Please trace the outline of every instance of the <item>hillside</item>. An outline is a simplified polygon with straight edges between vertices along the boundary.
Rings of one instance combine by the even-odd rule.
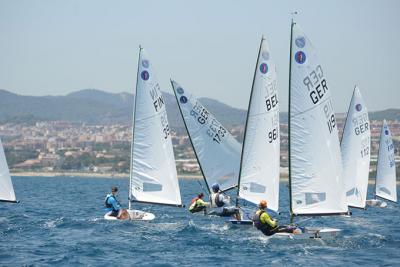
[[[132,116],[132,104],[134,100],[134,95],[129,93],[110,93],[95,89],[86,89],[77,91],[64,96],[27,96],[15,94],[5,90],[0,90],[0,122],[32,122],[40,120],[60,120],[91,123],[125,123],[130,121]],[[208,98],[200,98],[201,102],[220,120],[222,124],[228,127],[233,125],[244,124],[246,116],[246,111],[241,109],[234,108],[219,101]],[[163,92],[164,98],[166,103],[169,121],[172,127],[182,128],[183,124],[176,102],[175,97],[171,94]],[[380,120],[384,119],[393,120],[400,120],[400,109],[390,109],[382,111],[370,112],[370,120]],[[280,117],[282,123],[287,123],[287,112],[281,112]]]

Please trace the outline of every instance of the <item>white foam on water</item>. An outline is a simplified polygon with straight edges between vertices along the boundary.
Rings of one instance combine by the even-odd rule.
[[[52,229],[53,228],[57,227],[58,224],[62,223],[64,218],[63,217],[59,217],[61,218],[58,218],[54,220],[49,220],[47,221],[43,224],[44,228]]]

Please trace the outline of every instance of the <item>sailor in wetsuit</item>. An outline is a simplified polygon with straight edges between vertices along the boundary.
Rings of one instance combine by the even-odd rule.
[[[119,219],[126,219],[130,216],[129,215],[126,210],[122,208],[119,202],[116,197],[118,193],[118,188],[116,187],[112,187],[111,192],[111,194],[107,194],[105,201],[105,210],[109,212],[109,216],[117,217]]]
[[[211,208],[215,208],[209,214],[208,212],[209,215],[226,216],[231,216],[236,214],[239,212],[237,208],[233,206],[227,207],[230,203],[230,197],[225,195],[224,193],[220,191],[220,189],[219,184],[216,183],[212,185],[212,192],[210,195],[210,200]]]
[[[274,234],[279,232],[299,234],[301,233],[301,229],[296,227],[286,226],[279,226],[278,222],[274,219],[266,212],[267,206],[267,201],[265,200],[261,200],[258,206],[259,208],[253,217],[253,225],[265,235],[270,236]]]

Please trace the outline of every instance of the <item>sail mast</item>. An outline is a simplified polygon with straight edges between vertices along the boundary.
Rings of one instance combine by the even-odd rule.
[[[142,48],[143,47],[139,46],[139,53],[137,69],[137,79],[134,98],[134,104],[132,118],[132,133],[131,144],[130,171],[129,190],[128,201],[128,205],[129,211],[131,208],[131,194],[132,181],[133,161],[133,153],[134,137],[135,121],[136,107],[137,95],[137,91],[139,76],[139,68],[140,60],[141,56],[140,56]]]
[[[288,171],[289,169],[288,174],[289,202],[290,211],[291,219],[293,218],[292,199],[292,190],[291,169],[291,137],[290,133],[291,119],[291,82],[292,62],[292,47],[293,31],[293,27],[295,23],[292,17],[291,24],[290,47],[289,72],[289,84],[288,82],[289,87],[289,91],[288,98],[289,96],[288,107]],[[292,15],[294,14],[293,12]]]
[[[260,44],[259,51],[255,68],[252,85],[251,89],[249,102],[247,112],[245,126],[244,131],[242,148],[240,161],[239,174],[238,178],[237,191],[236,202],[235,204],[237,208],[239,206],[239,202],[240,182],[242,173],[243,157],[245,144],[246,138],[247,128],[249,117],[252,100],[252,96],[253,94],[255,81],[256,77],[256,73],[258,68],[259,63],[259,59],[263,42],[265,38],[263,35]]]
[[[207,188],[208,193],[210,196],[211,192],[208,183],[204,174],[204,172],[195,147],[193,144],[191,136],[187,127],[185,119],[183,118],[184,116],[181,109],[181,107],[178,102],[179,111],[181,115],[182,119],[184,123],[185,128],[188,134],[190,142],[194,152],[196,158],[199,165],[200,170]],[[171,84],[173,88],[174,94],[177,102],[179,101],[175,91],[174,84],[171,78],[170,80]]]

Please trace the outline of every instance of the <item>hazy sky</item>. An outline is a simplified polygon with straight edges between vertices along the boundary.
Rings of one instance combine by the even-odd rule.
[[[172,0],[112,1],[86,0],[82,1],[64,1],[58,0],[38,1],[0,0],[0,87],[19,94],[34,95],[63,95],[83,88],[95,88],[111,92],[133,91],[136,81],[137,58],[139,43],[145,47],[152,61],[163,90],[172,93],[169,81],[171,76],[198,96],[212,97],[236,107],[247,108],[260,39],[263,34],[269,39],[272,56],[277,65],[280,102],[280,109],[287,111],[289,43],[291,11],[298,10],[296,20],[317,48],[333,95],[336,111],[343,112],[347,110],[354,85],[358,84],[370,110],[379,110],[391,107],[400,108],[400,13],[400,1],[377,0],[293,1],[226,1],[216,0],[204,1]]]

